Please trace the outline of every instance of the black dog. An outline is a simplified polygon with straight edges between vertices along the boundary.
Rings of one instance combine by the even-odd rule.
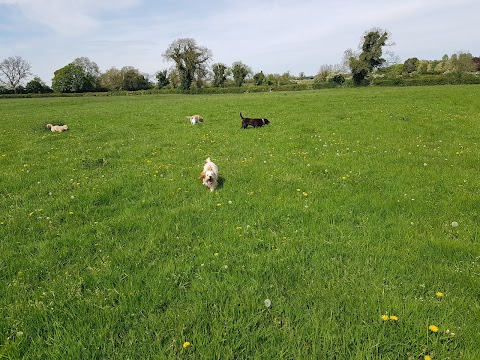
[[[244,129],[248,127],[248,125],[250,125],[254,127],[254,128],[269,124],[270,123],[268,119],[260,118],[245,118],[243,117],[241,112],[240,111],[240,116],[242,120],[242,128]]]

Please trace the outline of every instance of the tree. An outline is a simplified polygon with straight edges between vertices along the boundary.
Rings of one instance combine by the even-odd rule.
[[[476,69],[473,71],[480,71],[480,57],[474,57],[473,56],[472,61],[474,65],[474,69]]]
[[[331,77],[330,81],[338,85],[342,85],[345,81],[345,78],[343,74],[336,74],[332,77]]]
[[[157,86],[160,90],[161,89],[167,86],[170,82],[167,75],[167,70],[165,70],[157,72],[155,76],[157,80]]]
[[[30,63],[18,56],[13,57],[9,57],[3,60],[0,64],[0,83],[1,83],[14,90],[20,85],[22,81],[28,77],[32,73],[30,71],[31,67]]]
[[[71,63],[64,67],[54,72],[54,77],[52,80],[52,88],[55,92],[68,93],[79,93],[93,91],[96,89],[97,80],[91,75],[86,74],[82,68],[78,65]]]
[[[250,74],[252,73],[251,69],[240,61],[235,61],[232,66],[232,70],[234,81],[236,86],[241,87],[244,82],[246,77]]]
[[[362,84],[368,75],[376,68],[380,67],[386,60],[382,56],[382,48],[387,45],[386,43],[389,37],[389,33],[385,30],[379,29],[372,29],[363,36],[363,43],[361,47],[362,51],[358,57],[352,55],[349,59],[349,64],[354,82],[358,85]]]
[[[228,68],[225,64],[221,63],[216,63],[212,65],[212,70],[214,75],[213,84],[214,87],[222,87],[224,86],[227,79],[228,69]]]
[[[82,69],[84,73],[90,80],[94,86],[94,89],[91,91],[98,90],[99,90],[99,84],[101,73],[97,64],[93,61],[92,61],[87,57],[80,57],[75,59],[72,63],[72,64],[77,65]]]
[[[178,88],[180,85],[180,76],[176,68],[174,67],[172,67],[169,72],[168,75],[168,79],[170,83],[173,88]]]
[[[419,64],[419,59],[415,57],[414,58],[410,58],[408,59],[404,62],[403,71],[404,73],[408,73],[409,74],[414,72],[418,70],[417,69]]]
[[[79,57],[81,58],[76,58],[72,63],[72,64],[77,65],[82,68],[83,72],[88,75],[90,75],[97,78],[101,75],[101,73],[97,64],[89,59],[88,57]]]
[[[195,78],[196,72],[204,70],[207,63],[212,57],[212,51],[205,47],[198,46],[193,38],[182,38],[174,41],[163,54],[163,56],[166,60],[175,62],[176,68],[180,77],[180,88],[183,90],[189,90]]]
[[[458,56],[457,61],[456,72],[461,73],[475,72],[476,68],[475,64],[473,61],[473,57],[471,53],[458,52]]]
[[[209,72],[207,67],[206,64],[199,64],[196,69],[195,74],[195,85],[198,89],[199,88],[203,87],[205,78],[206,78]]]
[[[139,70],[130,66],[126,66],[128,67],[123,67],[121,71],[123,76],[123,89],[128,91],[145,90],[151,88],[150,84],[148,80],[144,75],[140,74]]]
[[[417,67],[417,73],[420,74],[426,74],[428,71],[429,61],[427,60],[420,60]]]
[[[123,89],[123,75],[121,70],[117,69],[113,66],[112,68],[108,70],[100,76],[100,86],[104,89],[108,90],[109,91],[119,91]]]
[[[328,77],[334,73],[334,67],[331,65],[321,65],[319,70],[317,74],[314,78],[314,82],[326,82]]]
[[[145,75],[141,74],[138,69],[131,66],[126,66],[119,70],[113,67],[100,76],[100,84],[103,89],[110,91],[114,91],[129,90],[127,91],[145,90],[151,88],[152,86]]]
[[[26,93],[48,93],[52,92],[52,89],[48,86],[37,76],[35,76],[34,79],[27,83],[25,90]]]
[[[262,85],[264,84],[266,80],[266,76],[264,75],[263,71],[260,71],[260,72],[254,75],[253,78],[255,85]]]

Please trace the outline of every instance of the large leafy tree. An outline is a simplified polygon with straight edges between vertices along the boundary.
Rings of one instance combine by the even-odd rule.
[[[180,77],[180,88],[183,90],[189,90],[195,78],[196,73],[199,71],[204,72],[206,64],[212,57],[212,52],[208,48],[197,45],[196,41],[192,38],[181,38],[174,41],[163,54],[163,57],[168,61],[173,61]]]
[[[416,72],[419,65],[419,59],[415,57],[413,58],[406,59],[403,65],[403,72],[410,74],[411,73]]]
[[[54,77],[52,80],[52,88],[55,92],[68,93],[79,93],[93,91],[96,89],[97,83],[97,79],[93,76],[85,73],[81,66],[71,63],[64,67],[54,72]]]
[[[52,92],[52,89],[43,82],[40,77],[36,76],[32,79],[32,80],[27,83],[25,87],[25,92],[28,93],[48,93]]]
[[[91,60],[87,57],[80,57],[75,59],[72,63],[72,64],[77,65],[82,69],[85,75],[89,78],[92,83],[94,87],[93,91],[94,90],[98,90],[99,88],[100,79],[101,73],[98,66],[95,62]]]
[[[3,60],[0,64],[0,84],[4,84],[8,88],[16,90],[19,85],[31,74],[31,67],[30,63],[18,56],[13,57],[9,57]]]
[[[264,75],[263,71],[260,71],[260,72],[254,75],[253,78],[255,85],[262,85],[264,84],[266,80],[266,76]]]
[[[389,35],[388,31],[380,29],[372,29],[363,35],[363,43],[361,46],[361,53],[357,56],[352,55],[349,59],[349,64],[354,82],[358,85],[363,83],[366,78],[374,69],[379,67],[387,61],[382,56],[382,48],[387,45],[387,41],[390,35]]]
[[[101,73],[97,64],[93,61],[92,61],[87,57],[80,57],[75,59],[72,63],[81,67],[85,74],[93,76],[98,78],[101,74]]]
[[[119,91],[123,89],[123,76],[122,71],[114,67],[112,67],[112,68],[108,70],[100,76],[100,84],[103,89],[110,91]]]
[[[214,75],[213,84],[214,87],[222,87],[224,86],[227,79],[228,72],[228,68],[225,64],[221,63],[216,63],[212,65],[212,70]]]
[[[162,71],[158,71],[155,75],[155,76],[157,80],[157,86],[160,90],[161,89],[169,85],[170,82],[168,78],[167,71],[168,70],[164,70]]]
[[[103,89],[110,91],[115,91],[126,90],[130,91],[143,90],[151,88],[151,84],[145,76],[139,72],[139,70],[131,66],[126,66],[119,70],[113,67],[100,76],[100,84]]]
[[[130,66],[122,67],[123,81],[123,89],[130,91],[143,90],[150,89],[151,85],[148,80],[144,75],[140,73],[138,69]]]
[[[248,66],[244,64],[240,61],[237,61],[232,64],[232,70],[234,81],[236,86],[241,87],[244,82],[246,77],[250,74],[252,73],[252,71]]]

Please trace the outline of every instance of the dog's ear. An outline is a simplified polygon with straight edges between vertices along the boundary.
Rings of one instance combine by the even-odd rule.
[[[204,174],[206,173],[202,171],[199,177],[201,179],[205,179],[206,174]]]

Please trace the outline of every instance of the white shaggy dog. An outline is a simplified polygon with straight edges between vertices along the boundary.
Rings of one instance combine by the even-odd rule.
[[[60,125],[62,126],[57,125],[47,124],[47,128],[51,130],[53,132],[63,132],[68,130],[68,126],[66,125]]]
[[[203,181],[203,184],[209,188],[212,193],[217,186],[218,184],[218,167],[212,162],[210,158],[207,158],[203,170],[200,175],[200,179],[204,180]]]
[[[187,116],[187,118],[189,118],[192,125],[195,125],[197,123],[204,122],[203,116],[202,118],[200,115],[193,115],[191,116]]]

